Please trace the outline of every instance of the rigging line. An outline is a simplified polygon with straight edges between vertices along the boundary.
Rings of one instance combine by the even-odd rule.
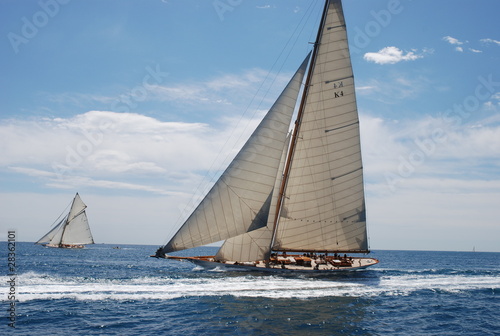
[[[303,21],[308,22],[312,14],[313,3],[311,3],[302,17],[282,49],[272,65],[266,76],[259,87],[256,93],[245,110],[245,111],[238,121],[239,124],[247,112],[266,82],[273,72],[273,69],[277,66],[278,62],[283,55],[290,44],[291,44],[289,50],[272,80],[264,94],[261,98],[250,119],[254,119],[255,115],[260,109],[264,101],[267,97],[275,83],[291,53],[297,43],[298,38],[302,33],[306,25]],[[249,126],[248,122],[242,133],[241,131],[238,140],[234,144],[239,143]],[[235,131],[233,129],[224,146],[227,144]],[[222,163],[223,163],[229,160],[229,153]],[[232,150],[234,150],[236,146],[233,146]],[[302,27],[298,33],[299,27]]]
[[[70,207],[72,205],[73,201],[71,201],[66,207],[63,211],[51,225],[50,227],[53,227],[56,223],[56,221],[59,225],[59,222],[58,222],[62,215],[66,213],[69,206]]]
[[[186,214],[195,209],[197,204],[202,203],[200,198],[212,189],[208,186],[216,181],[221,175],[220,171],[226,166],[231,154],[244,134],[249,125],[247,125],[242,133],[241,131],[238,138],[230,150],[224,150],[238,127],[233,128],[230,134],[227,138],[219,153],[212,163],[207,172],[215,170],[212,176],[208,173],[204,177],[196,189],[191,199],[186,205],[169,231],[167,237],[172,236],[172,232],[177,231],[181,226],[181,219],[186,218]],[[293,42],[275,77],[270,84],[269,87],[262,97],[251,118],[253,118],[262,105],[276,79],[281,72],[286,61],[289,57],[296,44],[299,37],[303,31],[313,12],[314,2],[311,2],[288,40],[285,44],[280,53],[276,59],[248,105],[236,124],[239,125],[262,89],[276,66],[279,60],[285,52],[292,40]],[[221,168],[215,169],[214,168],[223,152],[227,153],[224,159],[217,165]],[[167,238],[165,245],[170,238]],[[299,27],[302,27],[298,33]]]

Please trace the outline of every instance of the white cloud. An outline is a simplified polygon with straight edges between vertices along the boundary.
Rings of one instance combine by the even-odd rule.
[[[176,83],[172,85],[149,85],[145,88],[148,90],[150,100],[178,102],[184,104],[204,104],[204,108],[219,108],[223,105],[247,104],[253,98],[258,98],[255,100],[261,100],[266,98],[257,96],[271,91],[271,96],[277,96],[285,86],[292,74],[278,74],[260,69],[251,69],[239,74],[224,74],[214,78],[196,83]]]
[[[368,85],[364,85],[366,86],[358,86],[356,87],[356,91],[370,91],[376,89],[376,87],[374,86]]]
[[[450,36],[445,36],[444,38],[443,36],[443,40],[453,45],[462,45],[465,43],[457,39]]]
[[[387,120],[361,113],[361,128],[369,220],[372,248],[398,249],[417,248],[416,245],[403,245],[396,237],[414,236],[421,249],[464,249],[463,235],[479,241],[479,235],[495,237],[498,230],[496,219],[499,213],[493,205],[499,197],[500,118],[494,115],[464,127],[455,127],[442,118],[428,117],[406,121]],[[115,242],[112,228],[135,227],[138,220],[151,223],[150,230],[137,240],[135,229],[121,235],[122,242],[162,244],[168,236],[167,227],[183,216],[183,207],[193,199],[192,192],[202,179],[196,171],[210,164],[228,135],[226,128],[216,131],[206,124],[170,123],[139,115],[99,111],[94,111],[71,118],[10,123],[14,134],[20,132],[25,136],[28,146],[34,143],[29,132],[45,127],[46,132],[33,134],[40,143],[51,139],[46,136],[51,133],[62,142],[69,140],[76,144],[87,137],[81,135],[82,128],[92,132],[111,122],[115,127],[104,128],[102,141],[81,165],[62,177],[50,169],[50,162],[28,163],[20,158],[35,153],[24,145],[16,147],[22,150],[18,157],[10,158],[12,172],[35,178],[51,188],[64,190],[68,198],[83,186],[99,190],[116,190],[151,194],[155,197],[108,197],[95,195],[88,191],[82,196],[89,206],[89,214],[94,235],[99,242]],[[410,162],[412,153],[423,152],[422,145],[426,152],[411,174],[400,176],[398,170],[402,160]],[[2,200],[14,209],[30,200],[36,199],[37,195],[0,194]],[[43,202],[45,208],[43,214],[48,226],[60,210],[54,210],[54,198]],[[47,230],[28,230],[29,224],[18,229],[26,234],[25,240],[35,240]],[[385,178],[388,171],[402,178],[391,191]],[[59,153],[53,141],[43,153],[57,152],[50,155],[64,161],[66,152]],[[20,221],[18,211],[2,212],[4,222]],[[432,140],[436,129],[442,129],[446,135],[444,141]],[[483,249],[495,250],[493,239],[483,238]],[[27,216],[22,223],[32,223],[32,219]],[[445,240],[447,246],[439,245],[438,239]],[[61,193],[58,198],[62,203],[67,202]],[[227,128],[233,128],[233,120],[227,122]],[[432,229],[434,239],[425,236]],[[473,229],[469,228],[471,221],[477,221]],[[175,181],[166,181],[170,176],[175,177]],[[206,189],[203,185],[196,196]],[[187,148],[184,141],[192,142]],[[453,234],[449,234],[450,227],[454,228]],[[10,139],[2,133],[2,139]],[[94,158],[97,153],[103,157]]]
[[[452,45],[455,45],[455,51],[459,52],[463,52],[464,50],[465,49],[461,46],[465,44],[463,43],[468,43],[468,41],[466,41],[464,42],[450,36],[446,36],[442,38],[442,39]]]
[[[405,53],[401,50],[396,47],[390,46],[391,47],[386,47],[382,49],[375,53],[367,53],[364,55],[364,59],[370,62],[373,62],[379,64],[394,64],[403,61],[412,61],[423,57],[423,54],[416,54],[415,51],[416,50]]]
[[[394,104],[402,101],[403,100],[413,99],[429,89],[430,82],[429,79],[422,75],[418,75],[410,77],[400,73],[386,73],[382,76],[378,76],[376,79],[372,78],[366,81],[360,81],[360,86],[356,86],[356,93],[363,96],[385,104]]]
[[[458,127],[445,118],[429,116],[412,120],[388,120],[361,113],[360,121],[367,201],[367,209],[372,249],[428,249],[463,250],[464,246],[481,245],[481,250],[498,251],[497,238],[500,233],[498,224],[499,208],[495,205],[500,197],[500,119],[496,114],[474,123]],[[409,235],[418,245],[406,241]]]
[[[21,120],[8,120],[0,124],[0,137],[5,140],[1,143],[0,169],[40,179],[48,186],[58,188],[84,186],[148,191],[162,194],[176,192],[180,185],[194,185],[200,181],[199,173],[211,168],[216,171],[227,157],[235,154],[258,121],[226,119],[220,128],[216,129],[205,124],[197,123],[165,122],[146,116],[130,113],[120,113],[105,111],[91,111],[86,113],[69,118]],[[233,140],[238,143],[229,145],[228,139]]]
[[[442,38],[442,39],[450,44],[455,46],[455,51],[460,52],[464,52],[464,45],[469,43],[469,41],[461,41],[457,39],[450,36],[446,36]],[[482,50],[477,49],[473,48],[467,48],[467,50],[473,53],[482,53]],[[486,43],[499,42],[494,40],[489,39],[482,39],[481,42]]]
[[[497,171],[500,164],[500,120],[497,116],[488,117],[462,127],[457,127],[454,120],[445,118],[428,116],[417,120],[397,121],[391,121],[362,114],[360,123],[361,127],[365,172],[369,182],[377,184],[380,192],[393,192],[417,178],[441,179],[443,175],[461,182],[470,179],[500,179],[500,175]]]
[[[194,118],[185,116],[187,104],[198,114],[196,119],[207,123],[163,121],[147,116],[135,113],[107,111],[91,111],[70,117],[50,117],[26,119],[0,119],[0,137],[5,140],[0,143],[0,171],[12,175],[23,175],[30,181],[52,188],[64,189],[69,187],[90,186],[95,188],[131,190],[162,194],[169,194],[194,190],[202,181],[208,186],[229,162],[259,122],[265,109],[289,81],[289,75],[272,73],[254,68],[239,75],[228,74],[195,83],[176,83],[172,85],[147,85],[147,100],[160,102],[174,101],[179,103],[179,108],[163,104],[162,115],[171,115],[178,120]],[[77,105],[80,98],[89,101],[91,97],[67,94],[61,94],[61,102],[67,102],[74,98]],[[232,108],[220,109],[231,104]],[[109,100],[99,96],[103,102]],[[208,173],[213,177],[205,178]],[[200,117],[200,110],[205,114]]]
[[[103,110],[117,112],[132,112],[141,111],[147,103],[147,108],[156,113],[160,112],[164,116],[168,113],[177,120],[191,120],[193,113],[198,114],[203,113],[205,117],[196,119],[205,119],[209,114],[226,115],[248,110],[254,111],[260,109],[260,105],[265,106],[270,106],[291,77],[291,73],[278,73],[254,68],[235,74],[223,74],[207,79],[195,81],[182,81],[172,78],[159,84],[145,84],[112,95],[92,94],[85,94],[66,92],[56,94],[40,93],[43,99],[51,103],[61,104],[56,109],[67,110],[91,106],[94,110]],[[49,115],[55,114],[51,110]]]
[[[482,42],[486,44],[491,44],[489,43],[495,44],[500,46],[500,41],[489,38],[485,38],[487,39],[481,39],[480,42]]]

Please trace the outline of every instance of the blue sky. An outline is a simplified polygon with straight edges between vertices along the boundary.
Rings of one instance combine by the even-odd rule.
[[[1,0],[0,5],[0,70],[0,186],[0,239],[4,239],[7,229],[17,229],[19,240],[34,241],[42,236],[78,190],[85,203],[96,242],[162,245],[192,207],[263,116],[312,46],[323,1],[178,0],[122,1],[52,0],[28,1]],[[356,83],[361,125],[370,243],[372,249],[466,250],[500,251],[500,69],[499,1],[493,0],[474,1],[450,0],[343,0]]]

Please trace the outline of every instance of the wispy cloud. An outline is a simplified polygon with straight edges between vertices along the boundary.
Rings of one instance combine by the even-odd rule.
[[[364,55],[364,59],[367,61],[372,62],[379,64],[394,64],[403,61],[411,61],[423,58],[425,53],[431,52],[427,50],[420,54],[416,54],[416,49],[406,53],[398,48],[393,46],[389,46],[382,49],[375,53],[371,52]]]
[[[278,73],[256,68],[252,68],[236,73],[221,74],[212,78],[196,81],[180,81],[169,77],[169,81],[151,84],[146,83],[138,90],[134,88],[129,89],[125,88],[120,91],[124,93],[114,94],[74,93],[70,92],[50,93],[40,92],[40,96],[48,105],[52,103],[61,104],[56,109],[63,107],[68,110],[68,106],[86,107],[91,106],[92,109],[119,112],[133,112],[141,110],[141,105],[147,105],[154,110],[160,110],[164,113],[165,108],[178,108],[175,118],[185,120],[183,113],[190,112],[195,107],[198,111],[201,104],[204,112],[229,113],[234,114],[234,110],[245,110],[251,102],[256,105],[268,106],[281,91],[286,84],[290,77],[291,73]],[[257,106],[253,109],[261,108]]]
[[[467,50],[473,53],[482,53],[483,51],[479,49],[470,47],[468,48],[464,48],[466,44],[469,44],[469,41],[462,41],[456,38],[450,36],[446,36],[441,39],[443,40],[450,44],[450,45],[455,46],[455,51],[459,52],[463,52]],[[483,45],[492,44],[500,45],[500,41],[494,40],[495,39],[485,38],[487,39],[483,39],[479,40]]]
[[[498,117],[486,117],[467,126],[458,128],[453,125],[446,119],[428,116],[413,120],[388,120],[362,113],[360,123],[363,136],[363,155],[365,163],[367,178],[372,183],[383,180],[387,173],[393,173],[405,183],[415,178],[424,176],[430,179],[439,179],[443,176],[453,179],[461,180],[500,177],[496,169],[500,163],[500,121]],[[403,167],[407,169],[406,173],[412,170],[412,175],[400,174],[399,170]],[[381,182],[380,187],[385,190],[389,190],[388,186]],[[435,136],[439,133],[439,139]]]
[[[403,100],[414,99],[418,98],[424,92],[429,89],[431,82],[426,76],[420,75],[408,76],[407,74],[396,72],[388,72],[375,78],[359,81],[359,85],[356,89],[356,93],[368,99],[390,105],[398,103]]]
[[[469,48],[470,51],[474,53],[482,53],[482,51],[480,50],[475,49],[471,48]]]
[[[43,96],[47,101],[55,103],[64,104],[69,103],[78,106],[87,106],[93,103],[97,103],[110,105],[114,101],[118,98],[115,97],[107,96],[100,94],[88,94],[78,93],[66,92],[55,94],[51,93],[41,92],[39,96]]]
[[[181,192],[170,191],[166,189],[145,185],[124,182],[100,179],[97,179],[85,176],[70,175],[61,177],[56,172],[31,168],[19,167],[10,167],[9,169],[14,172],[28,176],[38,178],[42,178],[46,180],[46,186],[57,189],[69,189],[71,190],[81,188],[82,186],[89,187],[93,187],[103,189],[111,189],[126,190],[143,191],[165,195],[182,195],[186,196],[186,194]]]
[[[244,110],[248,107],[250,102],[255,105],[255,109],[259,109],[261,104],[264,106],[272,104],[272,100],[279,94],[290,78],[290,73],[284,73],[278,74],[256,68],[247,70],[237,74],[223,74],[217,77],[194,83],[167,83],[160,85],[150,85],[147,88],[149,94],[148,99],[159,102],[170,102],[178,105],[182,104],[183,109],[189,105],[198,107],[202,103],[205,110],[215,110],[219,113],[229,112],[234,115],[235,108],[238,110]]]
[[[457,39],[450,36],[445,36],[444,38],[443,36],[443,40],[453,45],[462,45],[465,43]]]
[[[455,50],[459,52],[463,52],[464,50],[462,46],[463,44],[469,42],[467,41],[461,41],[456,38],[450,36],[446,36],[442,38],[442,39],[452,45],[456,45]]]
[[[485,38],[487,39],[481,39],[480,42],[487,44],[495,44],[500,46],[500,41],[489,38]]]

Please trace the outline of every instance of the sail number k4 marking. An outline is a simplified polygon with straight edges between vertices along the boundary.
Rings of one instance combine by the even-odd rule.
[[[343,81],[327,81],[329,82],[325,82],[328,84],[333,82],[333,89],[339,89],[344,87]],[[334,98],[339,98],[344,96],[344,94],[343,90],[339,90],[341,91],[335,91],[334,94]]]

